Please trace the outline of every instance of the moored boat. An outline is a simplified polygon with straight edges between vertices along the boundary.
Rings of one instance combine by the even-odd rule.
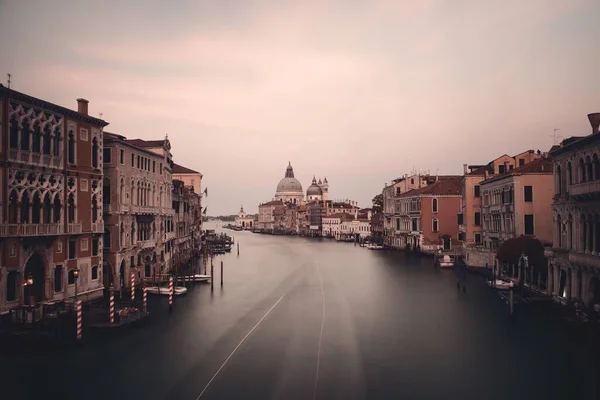
[[[146,290],[148,294],[163,295],[169,295],[169,291],[168,287],[152,286],[147,286]],[[173,295],[183,295],[187,293],[187,288],[181,286],[177,286],[173,288]]]

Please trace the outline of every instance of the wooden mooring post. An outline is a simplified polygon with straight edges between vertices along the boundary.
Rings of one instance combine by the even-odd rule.
[[[131,301],[134,302],[135,300],[135,274],[132,272],[130,276],[130,280],[131,296]]]
[[[170,314],[172,312],[173,304],[173,278],[171,275],[169,278],[169,310]]]
[[[111,291],[109,299],[109,322],[111,326],[114,324],[115,320],[115,308],[114,293]]]
[[[78,342],[82,340],[82,301],[77,299],[76,304],[76,334],[77,340]]]

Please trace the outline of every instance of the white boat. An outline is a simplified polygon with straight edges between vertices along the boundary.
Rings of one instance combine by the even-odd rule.
[[[207,282],[210,280],[211,276],[212,275],[198,274],[194,274],[192,275],[184,276],[183,279],[184,281],[203,282]]]
[[[494,285],[494,281],[487,281],[488,286],[501,290],[506,290],[510,289],[510,282],[508,282],[501,280],[497,279]]]
[[[439,264],[440,268],[453,268],[454,266],[454,260],[448,255],[444,255],[443,257],[439,258]]]
[[[169,295],[169,291],[168,287],[151,286],[147,286],[146,289],[147,293],[150,294],[163,295],[167,296]],[[176,295],[183,295],[187,293],[187,288],[180,286],[176,286],[173,290],[173,294]]]

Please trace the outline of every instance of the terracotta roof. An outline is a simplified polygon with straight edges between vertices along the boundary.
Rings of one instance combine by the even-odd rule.
[[[283,205],[283,202],[280,200],[274,200],[266,203],[260,204],[259,207],[262,206],[270,206]]]
[[[404,193],[398,197],[411,197],[425,195],[461,195],[462,192],[461,187],[461,181],[462,177],[458,176],[453,179],[449,179],[439,180],[432,184],[419,189],[415,189]]]
[[[497,175],[481,182],[480,184],[484,184],[502,179],[511,176],[527,174],[553,174],[553,161],[552,157],[543,157],[530,162],[522,166],[513,169],[503,174]]]
[[[128,140],[124,140],[138,147],[146,148],[159,147],[163,147],[164,145],[164,140],[149,140],[136,139],[132,139]]]
[[[25,103],[28,105],[54,112],[58,114],[62,114],[69,117],[102,127],[109,125],[109,123],[101,119],[77,112],[68,108],[57,105],[14,90],[6,87],[0,84],[0,96]]]
[[[493,170],[490,164],[489,164],[482,166],[466,174],[466,176],[484,176],[486,169],[491,175],[493,172]]]
[[[187,174],[185,173],[194,174],[199,174],[199,172],[182,166],[175,163],[173,165],[172,173],[175,174]]]
[[[349,217],[347,216],[351,216],[347,213],[335,213],[330,215],[324,216],[322,217],[325,218],[339,218],[343,219]]]
[[[600,133],[596,133],[587,136],[581,137],[571,137],[566,139],[561,142],[560,148],[552,150],[552,157],[562,153],[573,150],[594,142],[600,140]]]

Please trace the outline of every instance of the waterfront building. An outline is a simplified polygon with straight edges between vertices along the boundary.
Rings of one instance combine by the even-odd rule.
[[[171,242],[176,237],[172,193],[172,158],[169,139],[148,141],[137,139],[128,140],[125,136],[105,132],[104,155],[103,208],[105,224],[103,246],[104,259],[103,270],[104,284],[106,288],[113,287],[118,290],[131,285],[131,273],[135,275],[135,282],[139,282],[142,278],[150,278],[156,274],[165,273],[172,261]]]
[[[296,210],[297,226],[297,234],[304,236],[308,234],[309,230],[309,225],[307,209],[307,205],[299,205]]]
[[[201,195],[202,193],[202,181],[203,175],[199,172],[183,166],[173,163],[172,172],[172,179],[182,181],[186,187],[192,187],[194,192],[195,193]]]
[[[592,128],[592,134],[584,137],[573,137],[565,140],[550,152],[554,163],[554,197],[552,205],[553,239],[553,249],[546,254],[551,257],[548,269],[548,281],[549,293],[562,303],[571,298],[579,298],[589,307],[600,303],[600,129],[600,113],[588,115]]]
[[[174,214],[173,220],[175,229],[175,237],[172,242],[167,244],[168,250],[172,251],[172,258],[171,267],[178,273],[186,272],[185,269],[199,249],[198,242],[201,235],[201,208],[199,208],[199,195],[194,192],[192,187],[185,186],[184,181],[173,180],[172,201],[172,206]],[[145,278],[151,278],[147,274]]]
[[[458,215],[458,231],[457,238],[464,243],[464,253],[466,262],[469,267],[485,267],[494,264],[493,255],[483,245],[483,233],[481,182],[487,179],[506,172],[542,157],[540,153],[529,150],[513,157],[505,154],[484,165],[470,165],[464,164],[464,175],[462,181],[462,204],[461,211]]]
[[[107,196],[103,187],[103,129],[109,123],[88,114],[88,100],[78,98],[76,111],[0,86],[0,308],[0,313],[28,305],[40,309],[42,304],[73,299],[76,293],[84,300],[102,296],[102,234],[104,230],[102,216],[103,199]],[[42,314],[36,313],[36,319]]]
[[[245,212],[243,206],[241,206],[240,210],[237,215],[235,219],[235,225],[237,228],[241,228],[243,230],[252,230],[254,227],[254,215],[248,214]]]
[[[414,189],[399,195],[398,205],[400,218],[396,219],[395,233],[399,238],[401,248],[416,250],[427,253],[434,253],[439,249],[450,250],[455,246],[462,246],[462,242],[456,239],[457,222],[456,217],[460,210],[461,194],[461,176],[445,176],[419,189]]]
[[[504,241],[524,235],[535,237],[543,243],[552,243],[552,229],[551,206],[553,193],[552,160],[546,154],[542,157],[521,166],[481,181],[482,209],[481,220],[483,225],[482,232],[483,246],[494,253]]]
[[[275,228],[275,221],[274,216],[279,214],[284,205],[283,201],[279,200],[275,200],[265,203],[259,204],[258,209],[259,209],[257,226],[257,230],[263,233],[273,233]]]
[[[293,204],[299,204],[303,203],[304,199],[304,195],[301,183],[294,177],[294,172],[290,162],[286,170],[284,177],[280,181],[277,186],[276,192],[273,201],[279,201],[283,203],[289,202]]]
[[[342,223],[345,221],[350,221],[354,219],[350,214],[346,213],[337,213],[334,214],[323,216],[322,221],[322,236],[338,240],[343,239],[342,234]]]
[[[308,232],[308,236],[322,236],[322,221],[323,217],[327,215],[326,212],[326,203],[320,200],[314,200],[307,203],[307,215],[309,227]]]

